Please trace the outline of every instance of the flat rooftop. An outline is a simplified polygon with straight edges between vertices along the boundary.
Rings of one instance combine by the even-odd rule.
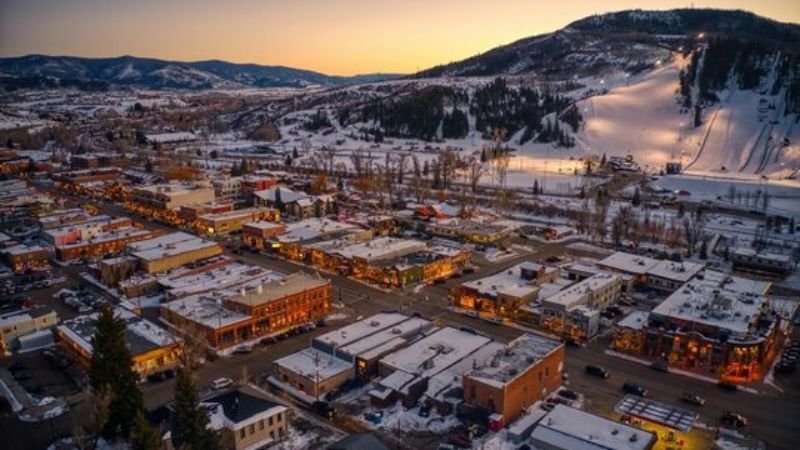
[[[540,288],[532,284],[534,280],[529,280],[522,278],[522,268],[529,268],[525,262],[514,266],[508,269],[480,279],[470,281],[463,283],[464,287],[474,290],[484,295],[492,297],[496,297],[500,295],[506,295],[512,297],[522,297],[533,294]]]
[[[758,256],[759,258],[771,260],[778,262],[787,264],[791,262],[791,257],[787,255],[767,252],[757,251],[754,249],[746,247],[738,247],[731,250],[729,254],[735,255],[740,257],[744,257],[749,258]]]
[[[208,295],[202,295],[191,296],[169,302],[161,305],[162,308],[166,308],[190,321],[209,327],[213,329],[224,327],[249,320],[251,316],[227,309],[222,304],[222,300],[221,296]]]
[[[469,377],[497,387],[501,387],[522,373],[531,366],[536,364],[546,357],[564,345],[559,341],[531,334],[526,333],[507,344],[504,349],[497,352],[490,363],[476,368],[466,375]]]
[[[402,322],[407,321],[410,317],[404,314],[396,313],[379,313],[372,316],[345,326],[333,331],[318,336],[313,340],[331,347],[346,347],[350,344],[360,340],[366,337],[390,328]]]
[[[370,335],[362,338],[345,346],[337,348],[337,352],[345,353],[354,356],[358,356],[379,347],[388,342],[400,336],[409,334],[415,331],[421,331],[432,325],[431,321],[420,317],[412,317],[388,328]]]
[[[594,275],[570,286],[549,297],[545,298],[542,302],[562,306],[568,309],[583,303],[583,299],[589,294],[597,291],[615,283],[619,282],[620,278],[616,275],[603,272]]]
[[[446,369],[455,363],[468,356],[491,341],[491,338],[449,327],[444,327],[407,347],[384,357],[379,361],[388,367],[421,377],[427,377],[432,376]]]
[[[661,260],[648,271],[648,275],[662,278],[678,282],[685,282],[691,279],[705,267],[705,264],[689,262],[676,262],[668,260]]]
[[[349,370],[355,370],[352,363],[338,358],[314,348],[310,347],[279,359],[275,361],[275,364],[304,377],[314,379],[324,380],[340,374]]]
[[[678,318],[686,321],[700,323],[719,328],[729,330],[738,336],[746,335],[759,316],[762,305],[767,301],[765,295],[771,283],[729,275],[721,272],[706,270],[702,276],[686,283],[668,297],[652,311],[652,315]]]
[[[659,261],[648,257],[622,252],[617,252],[597,262],[597,264],[603,267],[638,275],[644,275],[659,263]]]
[[[127,238],[133,238],[138,237],[149,236],[153,233],[148,230],[134,228],[132,227],[125,227],[102,232],[94,236],[87,239],[83,239],[72,243],[60,245],[56,245],[57,248],[62,249],[66,249],[79,247],[90,244],[95,244]]]
[[[155,238],[131,243],[127,245],[132,255],[146,261],[158,260],[165,257],[205,248],[219,246],[216,242],[206,240],[194,235],[183,232],[175,232]]]
[[[355,225],[336,221],[325,218],[311,218],[291,223],[285,224],[286,231],[277,238],[280,242],[290,243],[291,242],[302,242],[326,236],[331,236],[335,234],[360,229]]]
[[[213,290],[225,289],[258,280],[263,284],[284,278],[282,274],[265,269],[259,266],[252,266],[235,261],[224,265],[211,268],[194,273],[175,276],[169,275],[158,277],[158,283],[171,295],[175,297],[181,297]]]
[[[367,242],[356,244],[336,250],[337,254],[347,259],[358,258],[370,261],[400,256],[405,255],[419,251],[425,250],[427,246],[424,242],[418,240],[387,237],[381,237]]]
[[[247,292],[243,295],[235,296],[227,299],[230,301],[250,306],[257,306],[297,293],[329,285],[331,281],[320,276],[308,274],[304,272],[298,272],[275,279],[274,279],[262,285],[258,286],[256,291]]]
[[[646,450],[650,448],[657,438],[653,433],[596,415],[563,405],[557,404],[549,413],[542,418],[534,429],[531,436],[535,446],[536,442],[549,444],[556,448],[568,448],[578,450]]]
[[[255,207],[251,208],[247,208],[217,213],[210,213],[201,215],[200,218],[209,221],[214,221],[238,219],[245,219],[257,214],[269,211],[269,208],[264,208]]]

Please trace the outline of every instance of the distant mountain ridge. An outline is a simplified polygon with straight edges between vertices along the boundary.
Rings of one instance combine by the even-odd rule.
[[[532,74],[561,78],[567,75],[591,75],[593,71],[614,68],[636,72],[636,60],[650,61],[653,47],[677,47],[675,38],[702,33],[760,42],[800,53],[800,25],[780,22],[740,10],[696,9],[676,9],[663,11],[629,10],[590,16],[573,22],[561,29],[553,32],[524,38],[463,60],[437,66],[414,74],[411,78],[429,78],[445,76],[486,76]]]
[[[324,86],[331,87],[397,78],[396,74],[371,74],[351,76],[332,76],[317,72],[281,66],[268,66],[253,64],[240,64],[217,60],[182,62],[130,56],[107,58],[89,58],[64,56],[28,55],[19,57],[0,58],[0,87],[9,90],[20,88],[43,88],[74,87],[90,90],[102,90],[116,88],[175,89],[188,89],[292,87]]]

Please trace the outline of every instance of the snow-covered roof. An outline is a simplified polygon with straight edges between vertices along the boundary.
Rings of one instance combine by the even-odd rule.
[[[659,261],[648,257],[622,252],[617,252],[596,263],[604,267],[628,273],[644,275],[655,266]]]
[[[233,390],[217,394],[205,399],[201,403],[208,413],[209,421],[208,427],[215,430],[225,428],[237,430],[287,410],[286,406],[272,402],[250,385]]]
[[[637,417],[666,426],[670,428],[686,432],[690,430],[699,416],[696,412],[686,409],[676,407],[662,402],[636,395],[627,394],[615,407],[615,411]]]
[[[407,347],[384,357],[379,361],[383,365],[422,377],[432,376],[446,369],[455,363],[466,357],[491,341],[492,340],[486,337],[450,327],[444,327]]]
[[[314,342],[318,342],[330,347],[343,348],[366,337],[388,329],[408,320],[409,316],[403,314],[393,313],[379,313],[369,317],[321,335],[314,338]]]
[[[276,192],[280,189],[280,199],[282,203],[291,203],[309,197],[309,195],[300,191],[295,191],[283,186],[277,186],[264,190],[256,191],[252,194],[263,201],[276,202]]]
[[[353,364],[349,362],[314,348],[309,347],[275,361],[275,365],[282,367],[304,377],[322,381],[340,374],[349,370],[354,370]]]
[[[330,236],[335,234],[360,229],[356,225],[340,222],[325,218],[310,218],[303,220],[287,224],[285,233],[277,237],[278,241],[286,243],[293,242],[302,242],[326,236]]]
[[[543,304],[557,305],[568,310],[585,303],[589,302],[593,293],[606,288],[606,287],[615,283],[619,283],[620,278],[616,275],[604,272],[601,272],[583,280],[543,300]]]
[[[196,296],[191,296],[160,305],[163,308],[167,308],[172,312],[190,321],[215,329],[224,327],[249,320],[251,316],[230,310],[222,306],[222,299],[220,296],[206,295],[198,295]]]
[[[443,395],[453,388],[462,386],[462,378],[476,367],[488,365],[498,352],[502,352],[505,347],[501,342],[491,341],[473,353],[439,373],[431,377],[428,381],[428,385],[425,395],[432,398],[441,399]]]
[[[564,405],[558,404],[546,416],[541,419],[531,435],[531,439],[534,444],[546,445],[548,448],[570,450],[645,450],[651,447],[656,438],[653,433]]]
[[[322,278],[318,275],[311,275],[304,272],[297,272],[279,278],[273,277],[265,284],[256,286],[255,290],[247,291],[237,296],[231,296],[227,300],[252,307],[257,306],[282,298],[286,296],[321,287],[330,284],[330,280]]]
[[[733,255],[746,258],[751,258],[757,256],[764,260],[770,260],[786,264],[790,263],[791,259],[790,255],[779,254],[761,251],[756,251],[755,249],[747,247],[738,247],[730,250],[730,255]]]
[[[143,260],[148,261],[158,260],[167,256],[175,255],[204,248],[219,246],[216,242],[209,241],[188,233],[182,232],[175,232],[155,238],[146,240],[129,243],[127,246],[132,255]]]
[[[415,252],[425,250],[427,246],[426,243],[418,240],[387,237],[382,237],[366,242],[352,245],[336,250],[337,254],[347,259],[358,258],[370,261],[406,255]]]
[[[215,265],[209,268],[187,274],[186,273],[168,274],[164,276],[158,277],[158,282],[168,293],[173,298],[178,298],[193,294],[233,287],[249,282],[258,281],[262,284],[281,279],[284,275],[267,270],[259,266],[249,265],[234,261],[223,265]]]
[[[632,312],[624,318],[617,323],[617,327],[623,328],[627,328],[635,330],[639,330],[645,328],[648,323],[649,312],[637,310]]]
[[[490,297],[496,297],[499,295],[504,295],[512,297],[524,297],[534,294],[540,289],[532,283],[536,280],[530,280],[522,278],[522,270],[538,270],[537,264],[524,262],[502,271],[486,277],[462,283],[464,287],[468,288]]]
[[[706,270],[701,279],[699,277],[683,285],[654,309],[651,314],[658,316],[672,317],[692,322],[696,322],[731,331],[735,335],[741,337],[754,327],[761,310],[762,304],[767,301],[765,295],[770,285],[769,282],[758,281],[730,275],[721,272]]]
[[[164,329],[147,320],[142,318],[123,308],[115,308],[115,315],[126,322],[125,341],[133,356],[144,353],[155,349],[177,343],[181,340]],[[96,329],[96,323],[100,313],[86,315],[80,316],[64,321],[56,328],[63,334],[89,354],[93,352],[93,341]]]
[[[199,218],[210,222],[227,220],[238,219],[246,219],[254,215],[263,213],[269,210],[267,208],[254,207],[250,208],[240,209],[218,213],[210,213],[199,216]]]
[[[180,142],[195,140],[196,136],[190,132],[175,132],[171,133],[165,133],[147,134],[146,139],[151,142],[165,143]]]
[[[510,342],[502,349],[496,352],[489,364],[477,367],[466,375],[471,378],[496,387],[501,387],[521,374],[525,372],[528,368],[537,364],[544,358],[564,345],[559,341],[527,333]]]
[[[704,264],[685,261],[686,262],[676,262],[668,260],[661,260],[650,269],[647,274],[650,276],[654,276],[678,282],[685,282],[691,279],[706,266]]]
[[[354,356],[358,356],[376,348],[381,347],[388,342],[395,340],[399,337],[417,331],[421,331],[432,325],[429,320],[419,317],[412,317],[407,320],[398,323],[390,327],[338,348],[337,351]],[[400,344],[395,341],[395,345]]]

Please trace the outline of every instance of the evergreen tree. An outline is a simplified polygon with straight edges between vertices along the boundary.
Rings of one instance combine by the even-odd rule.
[[[150,159],[148,157],[145,162],[145,171],[149,173],[152,173],[153,169],[153,165]]]
[[[292,158],[296,159],[297,157],[298,159],[299,155],[297,147],[294,147],[292,153]]]
[[[539,193],[539,184],[538,179],[535,179],[534,182],[533,187],[533,191],[534,195],[538,195]]]
[[[33,159],[29,159],[28,161],[27,172],[32,173],[36,172],[37,170],[37,166]]]
[[[143,406],[142,394],[137,385],[138,377],[132,368],[133,363],[131,354],[126,344],[125,337],[127,326],[124,320],[115,316],[111,307],[107,306],[101,311],[97,320],[96,331],[93,341],[93,350],[89,376],[92,389],[97,392],[106,391],[110,396],[110,400],[108,418],[103,427],[102,435],[109,439],[119,436],[128,437],[133,426],[136,414],[142,410]]]
[[[286,158],[285,159],[285,166],[287,167],[291,167],[292,165],[293,160],[292,156],[287,154]]]
[[[162,450],[161,440],[158,429],[150,424],[144,414],[140,411],[136,416],[133,430],[131,436],[131,444],[132,450]]]
[[[607,162],[607,158],[605,153],[603,153],[601,158],[600,165],[601,167],[605,167],[605,166]]]
[[[427,160],[424,163],[422,172],[423,176],[427,177],[429,173],[429,164]]]
[[[633,206],[638,206],[641,204],[641,200],[640,191],[638,187],[636,187],[632,198],[632,202],[631,202]]]
[[[215,431],[208,429],[208,417],[205,411],[199,404],[199,395],[190,371],[183,366],[178,372],[175,387],[175,395],[173,429],[173,440],[176,448],[184,446],[194,450],[212,450],[220,448]]]

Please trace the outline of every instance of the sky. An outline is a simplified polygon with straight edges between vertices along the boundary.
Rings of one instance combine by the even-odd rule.
[[[341,75],[364,73],[407,73],[462,59],[521,38],[556,30],[573,21],[594,14],[631,8],[662,9],[692,6],[692,2],[607,0],[293,0],[0,0],[0,57],[39,54],[103,57],[130,55],[184,61],[219,59],[233,62],[288,66]],[[800,0],[711,0],[693,3],[697,7],[744,9],[784,22],[800,23]]]

